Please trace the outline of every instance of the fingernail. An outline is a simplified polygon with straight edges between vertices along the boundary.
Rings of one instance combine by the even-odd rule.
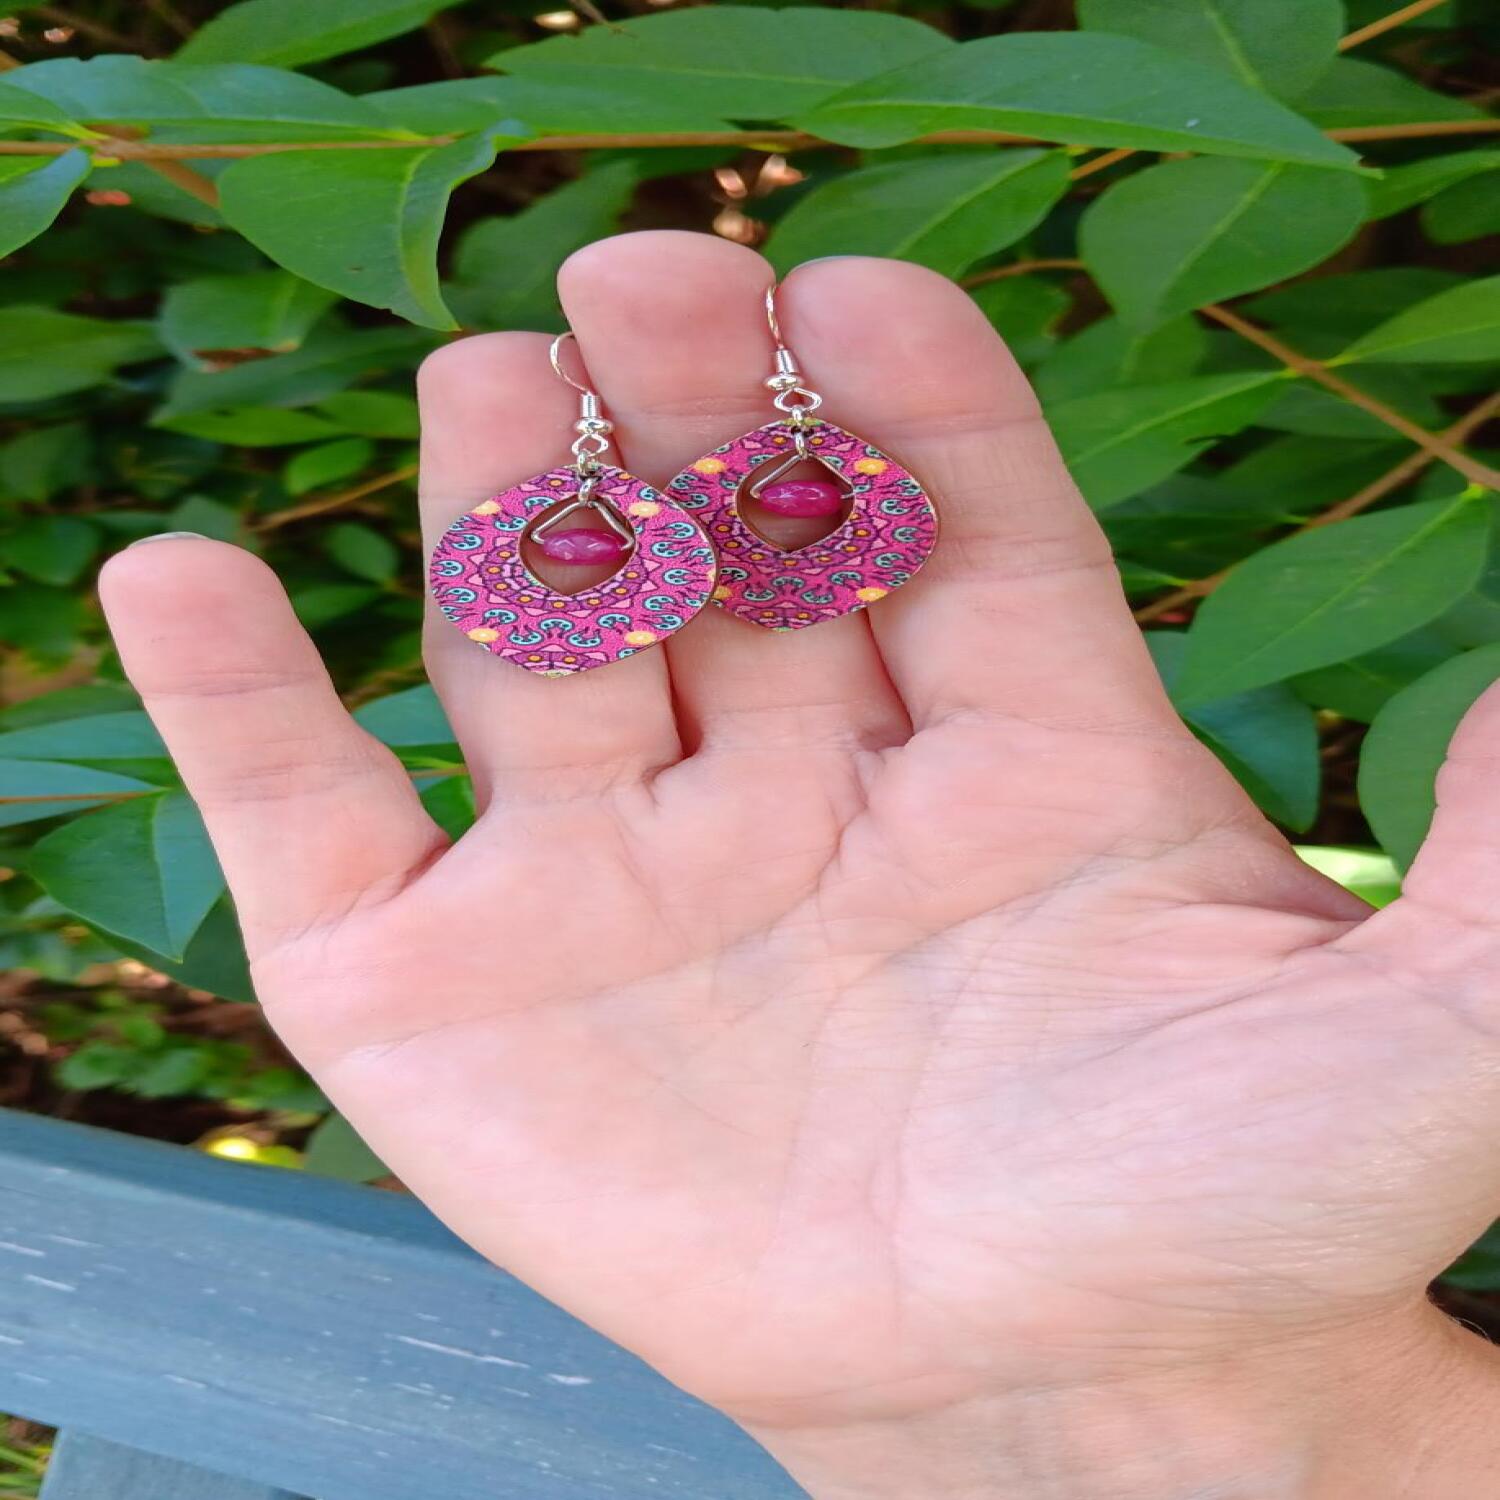
[[[154,542],[183,539],[209,539],[203,534],[192,531],[180,530],[157,533],[139,538],[128,545],[132,547]]]
[[[814,258],[800,263],[796,269],[799,269],[816,264],[843,259],[855,258],[848,254],[835,254]]]

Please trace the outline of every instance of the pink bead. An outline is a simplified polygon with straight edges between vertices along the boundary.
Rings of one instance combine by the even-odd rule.
[[[625,540],[611,532],[581,528],[550,533],[540,540],[540,549],[544,556],[555,561],[572,564],[594,564],[619,560],[628,550]]]
[[[826,517],[837,513],[843,508],[844,498],[838,486],[828,481],[801,481],[793,480],[776,483],[766,487],[757,497],[766,510],[776,515],[792,517]]]

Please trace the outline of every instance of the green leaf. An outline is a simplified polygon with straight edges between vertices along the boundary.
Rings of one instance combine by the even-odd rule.
[[[1267,815],[1298,832],[1310,826],[1317,814],[1321,777],[1316,721],[1312,710],[1282,685],[1273,685],[1204,703],[1189,704],[1180,708],[1184,721],[1219,758]],[[1160,630],[1144,634],[1155,665],[1175,703],[1174,687],[1189,645],[1185,634]]]
[[[1214,440],[1251,424],[1281,387],[1282,377],[1277,371],[1256,371],[1204,376],[1153,386],[1130,387],[1100,392],[1059,403],[1048,412],[1052,426],[1071,473],[1091,505],[1101,510],[1134,494],[1183,467]]]
[[[1404,870],[1412,862],[1426,836],[1435,808],[1435,782],[1454,731],[1469,708],[1500,675],[1500,643],[1464,653],[1441,665],[1393,697],[1378,713],[1362,746],[1358,782],[1359,802],[1380,844]]]
[[[44,666],[60,666],[79,649],[84,625],[83,601],[80,595],[57,588],[29,582],[14,582],[0,590],[0,640],[24,652],[37,663]]]
[[[390,1175],[389,1170],[370,1149],[341,1115],[331,1114],[319,1124],[308,1139],[303,1165],[306,1170],[315,1174],[356,1183],[370,1182]]]
[[[30,724],[0,733],[0,756],[14,759],[101,762],[167,758],[167,750],[146,714],[138,709],[115,712],[92,713],[74,718]]]
[[[1352,340],[1402,309],[1465,281],[1459,274],[1429,266],[1383,266],[1361,271],[1304,279],[1259,295],[1241,308],[1251,317],[1302,337],[1319,336],[1343,341]]]
[[[1050,404],[1123,386],[1152,386],[1191,375],[1208,351],[1208,337],[1201,323],[1191,316],[1171,320],[1144,334],[1127,327],[1119,317],[1108,316],[1099,319],[1057,347],[1036,372],[1033,382],[1041,399]]]
[[[1085,211],[1079,230],[1082,258],[1124,320],[1146,329],[1172,316],[1287,279],[1323,261],[1353,237],[1366,215],[1366,188],[1361,178],[1309,168],[1203,157],[1155,165],[1115,183]]]
[[[240,159],[220,176],[221,211],[228,222],[271,258],[311,282],[370,305],[385,308],[424,326],[447,328],[456,326],[439,290],[436,252],[449,197],[455,185],[488,168],[496,154],[492,139],[477,135],[446,146],[395,150],[285,152]]]
[[[1083,29],[1123,34],[1222,69],[1247,86],[1283,96],[1294,96],[1312,84],[1334,58],[1345,21],[1340,0],[1078,0],[1078,22]]]
[[[107,381],[118,366],[155,357],[161,351],[149,325],[125,320],[106,320],[83,317],[41,306],[13,305],[0,308],[0,401],[37,401],[82,390]]]
[[[362,101],[376,108],[393,125],[427,134],[460,134],[489,129],[521,130],[537,135],[576,134],[699,133],[730,130],[716,104],[704,109],[683,104],[670,90],[651,89],[638,96],[604,91],[587,83],[568,81],[567,76],[546,68],[534,78],[493,76],[457,79],[365,94]]]
[[[32,849],[27,870],[54,900],[92,925],[178,960],[225,886],[197,809],[184,792],[170,791],[159,795],[132,799],[80,817],[47,834]]]
[[[1101,33],[1014,33],[973,41],[848,89],[796,121],[802,128],[849,145],[891,146],[936,131],[980,129],[1017,132],[1078,144],[1238,156],[1354,169],[1358,158],[1274,100],[1234,83],[1221,72],[1130,38]]]
[[[420,26],[452,0],[315,0],[240,0],[204,23],[177,51],[175,61],[196,63],[247,62],[294,68],[367,47]]]
[[[47,99],[39,97],[29,91],[12,87],[8,84],[0,84],[0,128],[8,129],[19,126],[52,129],[69,124],[70,116],[67,111]],[[12,83],[28,71],[24,68],[13,70]],[[58,133],[72,134],[77,132],[71,128]]]
[[[955,277],[979,259],[1013,243],[1039,223],[1068,189],[1068,157],[1061,151],[1017,150],[930,156],[880,164],[835,177],[800,198],[773,233],[766,253],[781,274],[803,261],[835,254],[860,254],[912,261]]]
[[[596,166],[581,177],[535,200],[517,215],[481,219],[462,233],[455,249],[451,302],[468,324],[481,327],[561,329],[562,323],[555,287],[557,267],[574,251],[614,232],[618,219],[635,191],[639,174],[631,163],[620,161]]]
[[[419,436],[419,420],[417,404],[411,397],[396,392],[343,392],[318,403],[318,409],[340,430],[371,438],[413,440]]]
[[[1483,111],[1449,95],[1429,90],[1404,74],[1361,59],[1339,57],[1294,101],[1300,114],[1321,129],[1483,118]]]
[[[63,1087],[83,1091],[117,1086],[131,1080],[145,1060],[138,1049],[121,1043],[92,1040],[86,1042],[57,1065],[56,1076]]]
[[[342,430],[336,423],[308,412],[267,407],[247,407],[210,412],[198,412],[175,418],[160,424],[169,430],[239,447],[274,447],[321,441],[338,435]]]
[[[1389,471],[1408,452],[1388,429],[1380,441],[1331,441],[1321,437],[1291,434],[1270,439],[1224,470],[1220,476],[1228,494],[1269,521],[1285,524],[1302,521],[1351,495]],[[1456,486],[1450,482],[1443,493],[1451,493]]]
[[[527,78],[589,88],[601,97],[667,98],[675,108],[698,109],[735,118],[781,120],[811,108],[843,86],[921,58],[956,50],[950,40],[934,29],[905,17],[869,11],[841,11],[813,8],[764,9],[757,7],[722,5],[651,15],[503,51],[490,59],[487,66]]]
[[[1056,338],[1056,326],[1071,309],[1073,302],[1068,289],[1057,282],[1034,276],[1015,276],[986,282],[973,289],[971,296],[1021,364],[1028,367],[1053,349]]]
[[[201,495],[188,495],[167,516],[167,529],[196,531],[202,535],[239,545],[245,541],[245,518],[238,510],[210,497]]]
[[[142,1059],[143,1066],[129,1080],[129,1090],[145,1098],[162,1098],[192,1094],[212,1073],[215,1064],[214,1051],[196,1038],[176,1037],[171,1044],[154,1056]]]
[[[74,188],[88,175],[92,164],[88,154],[80,150],[72,150],[51,159],[19,157],[0,158],[0,256],[5,256],[29,242],[51,226],[67,202]]]
[[[1375,907],[1384,907],[1400,894],[1400,874],[1392,860],[1386,855],[1371,850],[1337,846],[1293,846],[1293,852],[1307,864]]]
[[[315,630],[364,608],[381,597],[381,590],[364,584],[329,583],[315,585],[295,591],[291,596],[291,604],[298,619],[307,630]]]
[[[360,472],[374,459],[374,449],[370,440],[359,437],[345,437],[302,450],[288,461],[283,471],[283,483],[288,493],[294,496],[346,479]]]
[[[170,384],[168,400],[155,416],[158,423],[200,412],[261,405],[296,406],[322,400],[362,378],[413,366],[436,342],[431,334],[407,326],[355,330],[332,328],[315,330],[300,349],[288,354],[238,364],[222,370],[204,372],[184,370]],[[0,308],[0,328],[5,313]]]
[[[1388,440],[1392,431],[1383,419],[1337,394],[1307,380],[1288,383],[1274,403],[1258,418],[1258,425],[1280,431],[1344,439]],[[1349,372],[1349,383],[1382,401],[1421,427],[1436,428],[1444,424],[1443,410],[1410,370],[1389,366],[1375,366]]]
[[[1329,364],[1354,362],[1441,363],[1472,360],[1493,361],[1500,352],[1500,275],[1454,287],[1409,308],[1367,333]]]
[[[280,270],[199,278],[170,288],[163,299],[157,326],[163,342],[182,360],[208,366],[195,357],[206,351],[257,350],[280,353],[296,349],[335,299],[333,293]]]
[[[323,538],[323,545],[329,556],[349,573],[373,583],[386,584],[393,579],[399,567],[400,556],[395,546],[385,537],[370,527],[357,523],[340,523],[331,528]]]
[[[429,814],[450,839],[457,840],[473,825],[476,815],[476,807],[472,782],[467,775],[454,773],[417,783],[421,787],[420,799]]]
[[[1199,609],[1188,638],[1189,648],[1177,686],[1183,702],[1208,701],[1297,675],[1374,650],[1430,621],[1475,586],[1486,559],[1490,522],[1487,507],[1467,491],[1458,497],[1410,505],[1301,532],[1258,552],[1239,565]]]
[[[223,895],[211,908],[179,960],[113,934],[113,944],[121,951],[187,986],[204,990],[227,999],[253,1002],[255,998],[247,960],[237,922],[228,897]]]
[[[101,682],[51,691],[15,704],[0,711],[0,732],[39,726],[88,716],[125,710],[138,706],[136,695],[122,683]]]
[[[76,582],[93,558],[99,546],[99,533],[85,521],[70,515],[29,516],[14,530],[0,538],[0,561],[39,582],[61,586]]]
[[[90,435],[83,423],[69,422],[26,430],[0,448],[0,491],[32,501],[46,501],[54,494],[82,481],[90,472],[92,456]]]
[[[1429,626],[1368,653],[1291,679],[1290,686],[1304,701],[1358,722],[1370,723],[1388,700],[1436,666],[1458,654],[1458,648]]]
[[[1428,238],[1439,244],[1456,244],[1494,234],[1500,234],[1500,177],[1492,173],[1468,178],[1445,189],[1426,204],[1421,212],[1421,225]]]
[[[366,703],[354,711],[355,720],[379,740],[393,748],[434,749],[454,747],[455,736],[431,686],[424,684]],[[3,752],[3,737],[0,737],[0,752]]]
[[[1430,157],[1413,163],[1386,168],[1381,179],[1371,183],[1371,219],[1384,219],[1430,198],[1447,188],[1477,175],[1500,170],[1500,149],[1475,149],[1467,151]]]
[[[136,778],[97,769],[47,761],[0,759],[0,827],[79,812],[100,804],[87,799],[96,794],[102,802],[124,793],[153,791],[151,784]],[[6,801],[13,798],[44,799],[32,801]]]
[[[310,77],[278,69],[243,63],[201,65],[151,61],[127,54],[106,54],[86,60],[60,58],[31,64],[7,74],[3,90],[24,89],[44,108],[48,101],[68,119],[152,128],[189,126],[195,142],[337,138],[342,136],[391,137],[403,135],[368,105]]]

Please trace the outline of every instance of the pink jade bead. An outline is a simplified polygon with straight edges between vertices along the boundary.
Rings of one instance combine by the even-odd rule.
[[[613,533],[601,530],[579,528],[550,533],[539,541],[541,553],[551,560],[571,564],[594,564],[618,561],[628,549],[624,540]]]
[[[775,515],[801,518],[830,516],[842,510],[843,496],[838,486],[830,482],[814,480],[791,480],[768,485],[757,497],[766,510]]]

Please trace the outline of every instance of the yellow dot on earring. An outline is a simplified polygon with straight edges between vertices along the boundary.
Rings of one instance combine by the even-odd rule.
[[[887,462],[881,459],[865,458],[856,461],[852,466],[856,472],[867,475],[878,475],[884,473],[888,467]]]
[[[471,514],[485,516],[496,514],[502,509],[496,500],[488,500],[474,507]]]
[[[876,601],[886,596],[889,591],[885,588],[875,587],[866,587],[856,590],[856,597],[862,601],[867,603]]]
[[[657,503],[649,501],[639,501],[630,505],[627,512],[631,517],[646,518],[657,515],[662,507]]]
[[[481,643],[489,643],[499,639],[499,632],[493,628],[479,627],[466,632],[469,639]]]
[[[716,474],[724,472],[727,466],[724,460],[713,457],[705,457],[695,462],[692,467],[697,472],[703,474]]]
[[[639,629],[624,633],[623,639],[626,644],[635,647],[652,645],[657,639],[656,633],[650,630]]]

